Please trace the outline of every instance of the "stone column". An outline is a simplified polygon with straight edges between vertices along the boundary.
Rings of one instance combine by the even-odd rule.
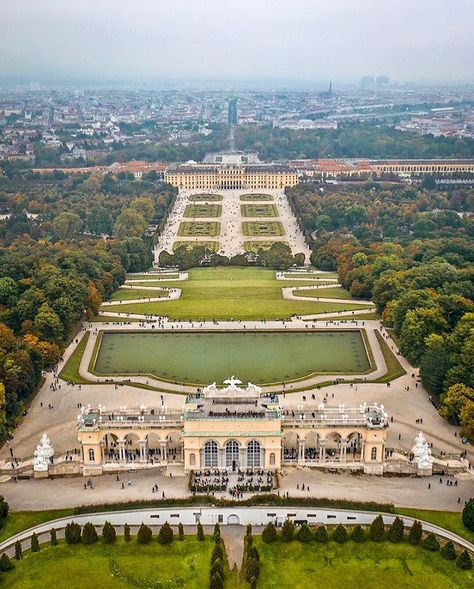
[[[165,464],[167,464],[167,444],[166,440],[161,440],[160,443],[160,454],[161,462]]]
[[[325,449],[326,440],[321,438],[319,446],[320,450],[320,461],[324,462],[326,459],[326,447]]]
[[[304,465],[305,463],[305,440],[299,438],[298,443],[298,464]]]
[[[221,469],[225,469],[226,467],[226,461],[225,452],[225,448],[219,448],[218,451],[218,468]]]
[[[147,460],[147,441],[146,439],[144,440],[139,440],[140,461],[141,462],[146,462]]]
[[[124,462],[126,461],[125,446],[125,440],[120,440],[118,441],[119,447],[119,458],[120,462]]]
[[[346,459],[347,443],[347,439],[343,438],[341,438],[340,445],[340,461],[345,463]]]

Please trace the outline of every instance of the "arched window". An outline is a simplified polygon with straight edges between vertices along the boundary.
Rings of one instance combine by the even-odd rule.
[[[372,447],[371,452],[371,460],[377,460],[377,449],[376,447]]]
[[[218,447],[217,442],[210,440],[205,443],[204,448],[204,467],[211,468],[218,468]]]
[[[255,441],[249,441],[247,448],[247,467],[261,467],[261,446],[259,442]]]
[[[231,468],[240,466],[239,465],[240,449],[237,440],[230,440],[225,444],[226,462],[226,467]]]
[[[270,453],[270,465],[273,466],[275,465],[275,459],[276,461],[275,454],[276,453]]]
[[[189,458],[190,460],[190,466],[195,466],[195,462],[196,462],[195,458],[195,454],[193,453],[191,453]]]
[[[93,448],[90,448],[88,452],[89,456],[89,462],[94,462],[95,460],[95,452]]]

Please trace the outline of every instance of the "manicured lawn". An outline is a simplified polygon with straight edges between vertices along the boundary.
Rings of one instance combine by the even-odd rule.
[[[328,316],[325,320],[347,321],[351,321],[353,319],[358,320],[356,321],[375,320],[378,318],[375,311],[371,313],[364,313],[352,316],[338,316],[336,315],[332,316]]]
[[[88,341],[90,333],[87,330],[64,366],[59,375],[61,379],[78,384],[85,384],[89,382],[88,380],[80,376],[79,369],[80,362]]]
[[[244,244],[244,250],[247,252],[256,252],[260,249],[266,250],[271,248],[275,241],[245,241]],[[287,242],[281,242],[279,243],[283,243],[287,244]]]
[[[153,285],[153,281],[160,282],[167,279],[179,278],[179,273],[168,273],[166,274],[138,275],[131,274],[127,275],[126,282],[129,282],[130,280],[137,281],[132,283],[135,285]],[[141,280],[143,282],[137,282]]]
[[[144,290],[136,288],[131,289],[120,289],[114,292],[111,298],[111,301],[115,301],[132,300],[142,298],[161,298],[167,296],[167,292],[160,290]]]
[[[350,542],[340,545],[332,541],[327,544],[319,544],[315,542],[306,545],[296,541],[289,543],[278,542],[271,544],[264,544],[260,538],[255,538],[254,543],[259,549],[261,568],[258,584],[258,589],[279,589],[283,588],[306,589],[313,587],[328,589],[390,589],[394,588],[427,589],[449,589],[454,588],[467,589],[473,586],[474,575],[472,571],[460,571],[452,561],[446,561],[438,554],[405,544],[393,544],[389,542],[377,543],[368,542],[361,544]]]
[[[383,356],[385,360],[388,370],[387,374],[379,378],[374,382],[388,382],[400,377],[406,374],[406,372],[379,332],[375,331],[376,336],[381,348]]]
[[[210,320],[214,319],[286,319],[296,314],[331,313],[344,310],[360,309],[360,305],[355,305],[347,302],[333,303],[287,300],[283,299],[281,289],[286,286],[295,286],[294,281],[276,280],[274,271],[260,268],[238,268],[219,267],[211,268],[193,269],[189,271],[189,280],[180,282],[179,287],[183,289],[180,300],[154,303],[141,303],[126,305],[104,307],[103,310],[123,312],[166,315],[176,319]],[[176,283],[164,281],[163,286],[176,287]],[[297,283],[301,286],[315,284],[311,281]]]
[[[176,275],[170,275],[160,280],[140,281],[134,282],[130,282],[130,280],[126,281],[126,284],[128,284],[135,287],[140,287],[144,286],[149,287],[156,287],[161,288],[166,279],[178,278],[178,277],[177,273]]]
[[[50,589],[88,589],[95,587],[102,589],[118,589],[126,587],[138,587],[154,589],[180,587],[192,589],[201,589],[209,586],[210,556],[213,544],[210,537],[199,543],[194,537],[187,537],[182,543],[176,540],[170,545],[163,546],[158,543],[155,536],[149,545],[139,545],[134,537],[128,544],[121,538],[113,545],[105,545],[100,542],[93,545],[66,545],[62,541],[58,547],[46,546],[42,547],[39,553],[27,553],[22,561],[15,563],[15,569],[2,575],[2,585],[11,589]]]
[[[396,512],[400,514],[427,521],[447,529],[463,537],[472,542],[474,542],[474,533],[463,526],[461,512],[438,511],[430,510],[425,510],[405,508],[397,508]]]
[[[173,251],[182,246],[186,246],[188,250],[197,247],[204,247],[212,251],[217,252],[219,249],[219,242],[215,241],[176,241],[173,245]]]
[[[181,222],[178,232],[178,235],[184,237],[214,237],[220,234],[220,222]]]
[[[335,287],[333,288],[326,288],[314,289],[300,290],[294,291],[295,296],[308,296],[318,298],[336,298],[346,300],[354,300],[350,293],[346,290],[340,287]]]
[[[57,518],[64,517],[72,514],[74,509],[69,509],[50,510],[40,511],[19,511],[15,512],[11,511],[8,516],[4,527],[0,533],[0,541],[2,541],[9,537],[29,528]]]
[[[223,200],[223,196],[219,194],[193,194],[195,195],[190,195],[188,198],[189,201],[200,201],[219,202]]]
[[[190,204],[185,207],[184,217],[189,218],[209,218],[220,217],[222,213],[222,206],[219,204]]]
[[[244,236],[267,236],[269,237],[274,236],[281,236],[285,235],[283,225],[279,222],[272,221],[268,222],[251,221],[247,221],[242,223],[243,231]]]
[[[314,280],[321,281],[328,279],[337,279],[338,278],[336,273],[319,274],[315,273],[296,272],[290,273],[292,272],[288,272],[284,274],[285,278],[298,278],[303,277]]]
[[[279,217],[278,211],[276,205],[272,204],[242,204],[241,207],[241,215],[244,217]]]
[[[272,195],[268,194],[245,194],[240,196],[240,200],[243,201],[272,201],[274,200]]]

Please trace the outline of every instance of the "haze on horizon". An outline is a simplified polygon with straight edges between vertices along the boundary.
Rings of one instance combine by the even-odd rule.
[[[426,79],[445,82],[474,81],[473,0],[333,0],[329,3],[318,0],[70,0],[2,0],[0,18],[0,76],[36,79],[93,79],[106,81],[116,79],[264,79],[279,78],[309,80],[356,80],[364,75],[387,75],[399,81]]]

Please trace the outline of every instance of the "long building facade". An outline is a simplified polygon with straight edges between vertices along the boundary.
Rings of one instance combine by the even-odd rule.
[[[280,470],[286,463],[327,468],[350,468],[372,474],[382,474],[383,470],[388,421],[383,406],[362,404],[357,407],[329,407],[322,405],[316,410],[283,411],[276,395],[264,395],[258,386],[250,384],[245,388],[239,387],[240,381],[232,378],[225,389],[218,389],[215,384],[206,387],[201,393],[188,396],[182,412],[172,413],[159,409],[123,409],[114,413],[101,408],[88,408],[81,413],[77,425],[78,437],[81,444],[84,476],[98,475],[107,472],[132,468],[147,468],[154,465],[181,464],[186,472],[208,469],[234,472],[239,469],[253,469]]]

